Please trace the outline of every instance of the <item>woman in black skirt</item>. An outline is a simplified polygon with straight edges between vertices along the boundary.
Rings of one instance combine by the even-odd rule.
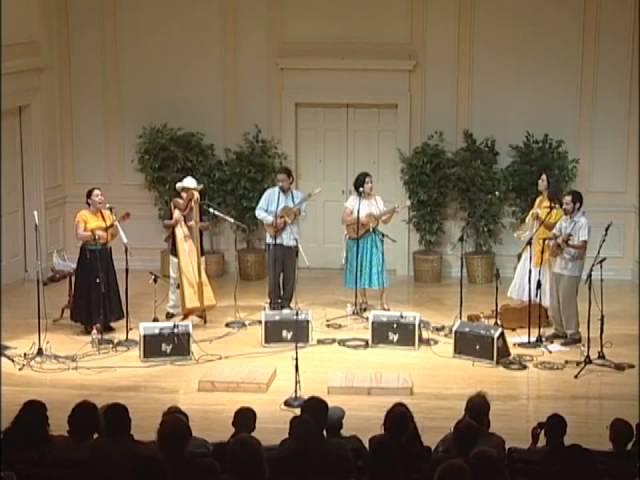
[[[95,187],[86,191],[86,202],[88,207],[78,212],[75,221],[76,238],[82,242],[75,272],[75,280],[71,312],[71,320],[84,326],[85,333],[90,334],[94,326],[100,331],[109,332],[115,330],[111,323],[124,318],[124,314],[110,244],[119,232],[114,223],[115,219],[109,210],[105,209],[104,197],[101,189]]]

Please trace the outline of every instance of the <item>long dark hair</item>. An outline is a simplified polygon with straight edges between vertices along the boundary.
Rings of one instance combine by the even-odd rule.
[[[369,172],[363,171],[358,174],[355,178],[353,184],[354,190],[356,195],[360,194],[361,189],[364,189],[364,186],[367,178],[373,178],[371,174]]]
[[[542,171],[538,177],[538,180],[543,174],[547,180],[547,196],[552,205],[561,206],[562,204],[562,193],[556,179],[553,175],[546,171]]]

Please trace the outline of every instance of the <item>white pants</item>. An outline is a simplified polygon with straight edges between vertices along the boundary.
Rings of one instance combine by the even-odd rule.
[[[177,257],[170,256],[170,274],[169,285],[168,300],[166,308],[167,312],[177,315],[181,313],[181,307],[180,292],[178,291],[179,285],[179,270]]]

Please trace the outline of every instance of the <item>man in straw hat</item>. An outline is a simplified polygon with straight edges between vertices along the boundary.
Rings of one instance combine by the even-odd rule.
[[[170,271],[169,290],[165,318],[169,320],[180,314],[182,310],[180,296],[178,292],[179,284],[179,268],[175,235],[175,227],[184,219],[189,227],[193,227],[193,214],[192,210],[186,208],[193,198],[193,192],[202,190],[203,185],[198,183],[194,177],[187,176],[180,181],[176,183],[176,189],[179,193],[179,197],[174,198],[171,203],[170,216],[172,217],[163,222],[165,228],[169,230],[168,239],[170,255]],[[200,245],[203,245],[203,236],[202,231],[208,229],[208,223],[200,221]],[[202,220],[202,210],[199,214]],[[200,255],[204,255],[203,248]]]

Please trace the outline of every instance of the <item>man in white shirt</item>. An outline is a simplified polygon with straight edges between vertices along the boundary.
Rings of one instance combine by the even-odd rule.
[[[256,217],[266,225],[271,225],[281,230],[275,238],[267,232],[265,242],[268,256],[267,261],[269,294],[269,306],[270,310],[290,309],[294,294],[299,235],[299,227],[297,222],[288,222],[277,215],[283,207],[295,207],[295,214],[296,218],[305,216],[305,206],[296,206],[304,197],[303,193],[292,188],[294,177],[292,172],[287,166],[282,166],[276,172],[277,186],[267,189],[263,194],[255,211]]]
[[[547,341],[562,339],[561,345],[566,346],[576,345],[582,342],[579,325],[577,298],[579,286],[584,268],[585,258],[590,231],[590,225],[583,209],[583,196],[579,191],[571,190],[563,196],[563,210],[565,215],[556,225],[552,233],[552,237],[549,241],[555,243],[555,247],[562,250],[552,267],[550,316],[554,326],[554,332],[546,337]]]

